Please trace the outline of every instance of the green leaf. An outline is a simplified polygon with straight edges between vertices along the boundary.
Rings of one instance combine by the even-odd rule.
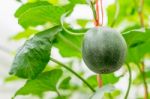
[[[18,19],[20,25],[21,25],[25,28],[30,27],[28,26],[33,26],[42,25],[46,23],[47,22],[49,22],[53,24],[60,24],[60,19],[61,15],[68,11],[72,10],[75,4],[78,3],[84,3],[83,0],[79,1],[80,0],[70,0],[70,3],[68,5],[60,6],[56,6],[45,1],[46,2],[42,1],[40,2],[28,3],[23,5],[17,10],[15,15]],[[32,23],[31,21],[32,19]]]
[[[32,8],[45,5],[45,6],[50,4],[46,2],[38,2],[36,3],[27,3],[23,5],[19,8],[17,10],[15,14],[15,17],[18,17],[22,15],[31,8]]]
[[[141,61],[145,54],[150,53],[150,47],[149,42],[150,44],[150,37],[149,39],[150,35],[150,29],[135,29],[137,30],[132,30],[125,33],[123,33],[123,35],[127,43],[128,47],[128,53],[127,57],[126,62],[132,62],[139,63]]]
[[[110,84],[114,84],[119,81],[119,77],[117,77],[113,74],[115,73],[110,73],[112,74],[104,74],[100,76],[102,76],[103,84],[104,85]],[[87,82],[89,82],[91,86],[96,87],[98,86],[96,78],[96,75],[94,75],[90,76],[87,80]]]
[[[142,82],[143,84],[143,79],[141,74],[138,74],[136,78],[133,80],[133,84],[140,85]],[[150,70],[146,70],[145,73],[145,77],[147,82],[149,83],[150,81]]]
[[[119,90],[113,90],[115,91],[111,92],[111,94],[113,97],[115,99],[120,95],[121,95],[121,91]],[[110,99],[110,93],[105,93],[105,99]]]
[[[27,9],[25,9],[27,10],[23,12],[25,13],[23,13],[18,17],[19,19],[19,24],[20,24],[25,28],[29,27],[30,26],[35,26],[43,24],[47,22],[49,22],[53,24],[60,24],[60,19],[61,15],[67,11],[68,9],[69,11],[68,6],[52,6],[54,5],[47,3],[48,4],[44,4],[47,2],[41,2],[41,5],[35,6],[32,7],[32,4],[29,3],[30,6],[31,4],[31,7]],[[37,3],[33,3],[33,5],[35,4]],[[27,4],[23,6],[29,5]],[[20,11],[19,9],[18,11]],[[32,23],[31,21],[32,19]]]
[[[115,73],[110,73],[112,74],[103,74],[102,77],[104,86],[105,85],[110,84],[114,84],[118,82],[119,81],[119,77],[117,77],[113,74]]]
[[[34,29],[30,28],[29,28],[24,31],[17,34],[12,37],[13,40],[19,40],[24,38],[28,39],[30,36],[35,34],[39,32],[38,31]]]
[[[63,57],[81,57],[81,48],[83,36],[73,36],[69,34],[64,31],[63,31],[57,35],[56,42],[55,41],[54,46],[58,48],[60,53]]]
[[[75,4],[79,3],[80,4],[85,4],[86,3],[85,0],[27,0],[30,2],[36,2],[43,1],[47,1],[52,4],[57,5],[63,5],[61,4],[65,2],[66,4],[67,1],[75,5]]]
[[[58,6],[62,6],[68,4],[70,2],[67,0],[27,0],[30,2],[35,2],[46,1],[51,4]]]
[[[128,45],[128,47],[131,47],[129,48],[134,47],[135,47],[142,44],[146,42],[146,40],[148,40],[150,36],[150,32],[149,34],[150,30],[148,28],[148,30],[143,28],[141,29],[139,29],[131,30],[125,33],[123,33],[123,35]]]
[[[109,93],[113,91],[114,91],[115,87],[114,89],[114,86],[110,85],[106,85],[101,88],[97,89],[97,90],[92,97],[92,98],[89,99],[102,99],[105,93]]]
[[[39,95],[43,93],[43,92],[50,91],[56,91],[56,86],[59,80],[62,75],[62,70],[58,69],[53,69],[55,70],[48,71],[41,74],[35,79],[31,80],[28,80],[23,87],[18,90],[15,95],[15,96],[20,95],[26,95],[30,94]]]
[[[70,82],[71,78],[72,77],[68,77],[66,78],[60,83],[59,88],[62,89],[68,89],[69,87]]]
[[[84,19],[78,19],[77,22],[82,28],[85,28],[88,22],[90,22],[90,20]]]
[[[4,80],[6,82],[10,82],[14,81],[19,80],[19,78],[13,75],[13,76],[6,77]]]
[[[53,40],[54,40],[56,34],[62,30],[60,26],[56,26],[54,27],[44,31],[40,32],[34,36],[34,37],[29,40],[26,41],[26,42],[18,51],[13,62],[10,72],[10,74],[13,74],[19,77],[31,79],[31,78],[35,78],[37,75],[41,73],[49,61],[50,59],[50,52]]]
[[[69,96],[64,96],[60,95],[62,96],[58,96],[55,98],[53,99],[68,99]]]
[[[96,79],[96,75],[91,75],[93,76],[88,77],[86,81],[93,87],[94,87],[94,88],[98,86],[97,80]]]
[[[110,26],[115,23],[112,23],[115,21],[116,24],[114,25],[118,25],[122,22],[126,20],[128,20],[130,22],[138,23],[138,14],[134,12],[136,12],[136,8],[134,2],[135,1],[125,0],[126,1],[120,0],[116,0],[116,3],[118,3],[118,5],[114,3],[114,4],[109,5],[107,8],[108,24]],[[115,16],[115,14],[116,13],[119,15]],[[116,12],[117,11],[119,12]]]

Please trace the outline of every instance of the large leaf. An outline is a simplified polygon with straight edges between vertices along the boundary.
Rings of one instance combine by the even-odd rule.
[[[43,92],[50,91],[54,91],[58,90],[56,88],[56,86],[62,74],[62,70],[58,69],[53,69],[55,70],[48,71],[41,74],[35,79],[31,80],[28,80],[23,87],[18,90],[15,95],[15,96],[20,95],[25,95],[32,94],[39,95],[43,93]]]
[[[13,76],[6,77],[4,80],[4,82],[10,82],[20,80],[20,78],[13,75]]]
[[[25,78],[34,78],[40,73],[41,73],[47,64],[50,58],[50,52],[53,40],[54,40],[56,34],[61,31],[61,27],[57,26],[54,27],[49,29],[41,32],[35,35],[34,37],[27,41],[26,42],[20,49],[17,53],[13,62],[12,67],[10,71],[10,74],[13,74],[20,77]]]
[[[65,31],[63,31],[57,35],[56,38],[55,43],[54,41],[54,46],[58,48],[61,55],[65,57],[81,57],[81,49],[83,36],[78,36],[78,37],[67,34]],[[36,33],[33,29],[32,31],[30,28],[26,30],[25,31],[18,34],[12,37],[14,40],[18,40],[31,37],[33,35]],[[81,32],[81,30],[70,30],[76,32]],[[82,30],[82,32],[86,32],[86,30]]]
[[[35,3],[30,3],[23,5],[16,13],[16,17],[17,15],[17,13],[22,12],[19,16],[18,19],[19,17],[19,24],[20,24],[25,28],[27,28],[29,26],[35,26],[43,24],[47,22],[50,22],[54,24],[59,24],[60,16],[68,10],[69,10],[67,5],[66,7],[60,6],[55,6],[46,2],[37,2],[37,3],[41,4],[39,5]],[[31,7],[28,8],[29,4]],[[25,8],[24,9],[24,10],[21,9]],[[23,7],[26,6],[28,7]],[[32,19],[32,23],[31,21]]]
[[[43,24],[47,22],[49,22],[53,24],[60,24],[60,18],[62,14],[68,11],[73,9],[74,5],[77,3],[85,3],[81,0],[82,1],[76,0],[70,0],[70,3],[66,5],[62,6],[56,6],[45,1],[36,2],[32,3],[28,3],[23,5],[17,10],[15,15],[19,20],[19,24],[20,24],[25,28],[29,27],[30,26],[35,26]],[[32,19],[32,23],[31,21]]]
[[[54,46],[58,48],[61,55],[65,57],[69,57],[73,56],[77,57],[81,57],[81,48],[83,36],[73,36],[69,34],[64,31],[63,31],[57,35],[57,38],[55,43]]]
[[[133,62],[137,63],[143,58],[146,53],[150,53],[150,29],[139,29],[135,30],[132,30],[125,33],[123,33],[123,35],[127,43],[128,47],[128,53],[127,57],[126,62]]]
[[[28,3],[23,5],[18,9],[17,10],[15,14],[15,17],[18,17],[22,15],[31,8],[32,8],[45,5],[49,5],[49,3],[45,2],[38,2],[36,3]]]
[[[111,84],[115,84],[117,81],[118,83],[119,77],[116,77],[113,73],[111,74],[104,74],[100,76],[102,76],[103,84],[104,85]],[[98,85],[96,78],[96,75],[94,75],[90,76],[87,80],[87,82],[89,82],[93,87],[97,87]]]

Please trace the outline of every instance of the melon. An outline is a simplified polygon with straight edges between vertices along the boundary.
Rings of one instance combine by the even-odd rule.
[[[84,34],[84,38],[82,48],[82,56],[85,63],[89,69],[96,73],[100,74],[104,74],[111,73],[119,69],[124,63],[127,51],[127,45],[123,37],[119,32],[114,29],[107,27],[95,27],[90,29],[89,29],[85,35]]]

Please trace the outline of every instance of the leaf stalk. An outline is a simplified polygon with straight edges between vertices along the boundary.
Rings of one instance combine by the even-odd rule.
[[[60,65],[72,73],[81,80],[84,84],[88,86],[89,89],[93,92],[95,92],[95,89],[84,79],[73,70],[64,64],[53,58],[50,58],[52,62],[53,60],[54,63],[58,63],[56,64]]]

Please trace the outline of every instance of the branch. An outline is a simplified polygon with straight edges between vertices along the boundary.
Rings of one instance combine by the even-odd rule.
[[[92,92],[96,92],[95,91],[91,85],[87,82],[85,81],[87,80],[85,80],[79,75],[74,71],[64,64],[60,62],[53,58],[49,58],[52,59],[50,60],[60,65],[72,73],[77,77],[85,84],[89,87],[89,90],[90,88]]]

